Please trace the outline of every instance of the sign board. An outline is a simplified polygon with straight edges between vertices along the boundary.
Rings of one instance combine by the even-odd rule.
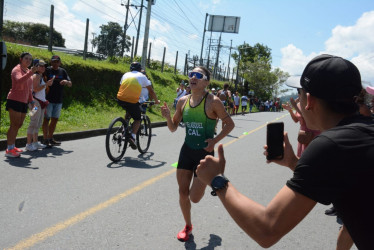
[[[209,15],[208,31],[217,32],[234,33],[238,33],[239,31],[240,17],[230,16],[213,15]]]
[[[6,65],[7,59],[7,53],[6,46],[5,42],[1,42],[1,54],[2,66],[2,70],[4,70]]]

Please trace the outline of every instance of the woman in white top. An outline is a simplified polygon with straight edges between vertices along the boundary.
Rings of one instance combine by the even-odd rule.
[[[37,109],[35,113],[30,116],[30,122],[29,126],[27,130],[27,138],[26,151],[34,151],[38,149],[42,149],[46,147],[46,145],[42,144],[38,141],[38,133],[43,121],[44,117],[45,110],[47,103],[45,90],[46,86],[51,86],[53,82],[54,78],[51,79],[45,83],[42,76],[45,71],[45,62],[42,60],[35,59],[34,64],[37,69],[36,73],[32,76],[33,82],[33,94],[35,101],[35,105]]]

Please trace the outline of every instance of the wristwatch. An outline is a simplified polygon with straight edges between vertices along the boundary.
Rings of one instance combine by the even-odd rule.
[[[227,187],[227,184],[229,181],[225,176],[221,175],[216,175],[218,176],[214,177],[211,183],[212,190],[211,193],[212,196],[217,196],[216,191],[224,188]]]

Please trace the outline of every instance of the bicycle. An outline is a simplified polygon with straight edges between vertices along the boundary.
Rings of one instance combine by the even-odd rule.
[[[112,120],[107,131],[105,145],[107,154],[110,160],[116,162],[122,159],[129,145],[129,138],[131,137],[132,125],[132,119],[128,113],[126,113],[125,118],[121,117],[117,117]],[[148,151],[151,141],[152,132],[150,119],[146,114],[146,108],[154,104],[154,102],[147,101],[141,104],[142,109],[141,118],[141,123],[138,131],[136,135],[136,142],[138,151],[142,154],[146,153]]]

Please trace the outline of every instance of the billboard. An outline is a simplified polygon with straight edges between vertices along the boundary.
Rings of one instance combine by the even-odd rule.
[[[238,33],[239,31],[240,17],[230,16],[213,15],[209,15],[209,20],[208,27],[207,31],[217,32],[234,33]]]

